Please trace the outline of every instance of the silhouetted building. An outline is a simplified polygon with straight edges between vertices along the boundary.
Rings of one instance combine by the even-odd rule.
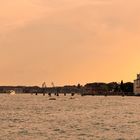
[[[134,94],[136,95],[140,95],[140,74],[137,74],[137,78],[138,79],[134,80]]]

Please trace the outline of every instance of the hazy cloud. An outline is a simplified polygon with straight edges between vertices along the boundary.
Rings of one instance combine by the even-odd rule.
[[[27,0],[22,1],[20,0],[7,0],[1,1],[0,10],[0,46],[1,50],[0,55],[0,61],[2,68],[1,73],[2,83],[8,83],[12,84],[23,83],[35,84],[45,80],[49,83],[53,80],[60,84],[69,83],[73,83],[91,81],[99,81],[122,80],[120,79],[128,80],[132,80],[135,73],[137,73],[140,66],[136,63],[134,63],[138,58],[139,46],[140,43],[139,38],[140,29],[139,4],[140,4],[139,0],[88,0]],[[8,82],[12,77],[13,81]]]

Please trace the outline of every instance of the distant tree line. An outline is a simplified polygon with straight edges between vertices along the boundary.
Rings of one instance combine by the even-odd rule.
[[[114,94],[119,93],[117,94],[125,93],[127,95],[133,95],[133,83],[129,82],[123,83],[123,81],[121,81],[121,83],[114,82],[108,83],[89,83],[84,86],[86,87],[84,88],[89,89],[96,94],[104,94],[105,92],[111,94],[111,93]]]

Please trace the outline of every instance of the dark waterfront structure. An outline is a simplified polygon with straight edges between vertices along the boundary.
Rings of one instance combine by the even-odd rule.
[[[58,96],[61,94],[63,94],[65,97],[68,93],[69,94],[72,96],[76,95],[74,94],[79,94],[83,96],[90,95],[94,96],[95,95],[101,95],[106,96],[113,95],[128,96],[132,96],[134,95],[133,90],[133,83],[129,82],[125,83],[121,82],[121,83],[114,82],[108,83],[100,83],[94,82],[96,83],[88,83],[84,86],[81,86],[79,83],[76,87],[76,85],[71,85],[59,87],[56,86],[55,88],[53,87],[47,87],[45,83],[41,86],[43,87],[35,86],[0,86],[0,93],[9,93],[11,90],[18,94],[19,93],[24,93],[28,94],[29,93],[33,95],[33,94],[35,95],[42,94],[43,96],[48,95],[50,96],[54,94],[54,95]]]

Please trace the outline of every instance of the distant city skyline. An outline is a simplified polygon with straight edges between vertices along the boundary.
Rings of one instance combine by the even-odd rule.
[[[121,80],[133,82],[136,77],[136,74],[140,72],[140,66],[138,62],[140,59],[140,15],[139,17],[140,9],[139,10],[140,0],[91,0],[51,0],[33,0],[3,0],[0,5],[0,81],[0,85],[40,85],[45,81],[49,87],[53,81],[57,85],[71,85],[84,84],[92,82],[120,82]]]

